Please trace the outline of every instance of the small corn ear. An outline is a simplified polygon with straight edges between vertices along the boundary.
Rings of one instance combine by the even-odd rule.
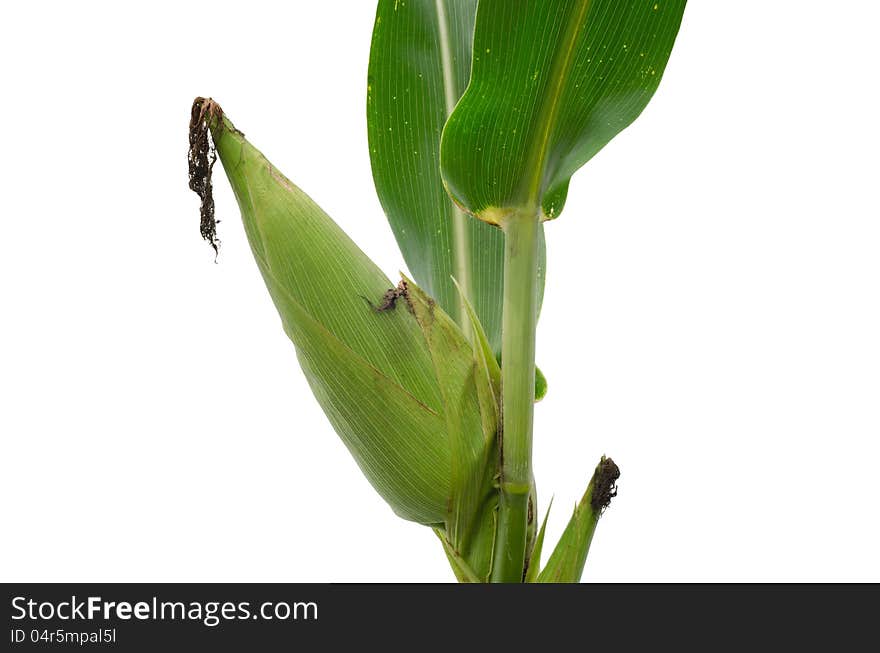
[[[603,456],[582,498],[547,563],[537,576],[536,581],[542,583],[575,583],[580,581],[589,549],[599,518],[616,494],[616,482],[620,474],[618,466],[609,458]],[[537,552],[532,563],[537,566],[540,562],[540,546],[536,545]],[[543,527],[538,540],[543,544]]]

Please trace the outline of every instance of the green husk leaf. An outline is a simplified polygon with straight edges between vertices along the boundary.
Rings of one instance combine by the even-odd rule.
[[[475,360],[472,346],[452,319],[423,291],[405,276],[401,284],[402,296],[421,328],[433,360],[435,373],[441,393],[451,454],[452,495],[446,520],[446,539],[458,556],[468,561],[477,574],[488,573],[489,560],[483,554],[476,557],[471,545],[476,531],[493,529],[490,509],[496,497],[492,481],[497,464],[494,456],[497,425],[497,411],[494,403],[486,401],[492,397],[491,382],[485,367]]]
[[[500,366],[491,347],[482,324],[471,303],[462,292],[461,297],[470,326],[475,359],[484,369],[490,381],[496,408],[495,412],[498,413],[498,405],[501,395],[501,373]],[[461,292],[457,282],[453,279],[456,287]]]
[[[538,574],[536,583],[575,583],[580,581],[596,526],[600,517],[616,493],[616,482],[620,474],[619,468],[611,459],[603,456],[580,502],[576,505],[574,513],[549,559],[546,565]],[[536,565],[540,562],[535,558]]]
[[[368,73],[367,122],[371,163],[376,190],[412,276],[468,334],[469,319],[451,278],[455,277],[478,316],[494,353],[500,352],[503,285],[503,235],[501,231],[464,215],[451,201],[443,187],[440,172],[440,138],[445,121],[468,84],[476,0],[379,0],[372,40]],[[544,244],[541,230],[540,259],[539,293],[543,292]]]
[[[474,354],[479,364],[484,365],[489,376],[496,401],[500,404],[501,396],[501,370],[500,365],[491,348],[482,325],[471,304],[467,299],[463,298],[464,306],[471,325],[472,340],[474,344]],[[535,372],[535,402],[539,402],[546,396],[548,388],[546,377],[536,365]]]
[[[448,120],[442,137],[441,160],[443,179],[456,203],[486,222],[498,224],[504,216],[520,208],[539,209],[544,219],[557,218],[565,202],[570,176],[639,115],[659,85],[685,9],[685,0],[622,2],[618,0],[532,0],[523,3],[506,0],[481,0],[478,7],[473,44],[473,62],[469,86]]]

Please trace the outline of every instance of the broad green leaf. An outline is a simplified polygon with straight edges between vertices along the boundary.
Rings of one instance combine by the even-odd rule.
[[[685,0],[532,0],[523,3],[506,0],[480,0],[473,43],[473,61],[470,84],[444,128],[441,152],[442,173],[448,190],[457,203],[486,222],[498,224],[502,217],[517,209],[541,210],[544,220],[557,217],[564,203],[571,175],[640,114],[658,86],[670,54],[685,8]]]
[[[462,548],[472,528],[473,515],[481,509],[485,488],[474,489],[462,479],[480,476],[494,446],[495,420],[482,418],[478,387],[485,395],[490,380],[476,366],[469,341],[444,313],[413,284],[402,283],[395,292],[390,281],[312,200],[281,174],[228,120],[216,118],[211,125],[217,150],[238,202],[251,249],[313,392],[334,427],[373,486],[400,516],[420,523],[443,527]]]
[[[616,482],[620,474],[618,467],[611,459],[603,456],[595,471],[584,495],[577,505],[569,522],[546,565],[537,576],[537,583],[575,583],[580,580],[598,520],[616,493]],[[540,562],[540,551],[534,558],[533,564],[537,566]]]
[[[499,353],[503,280],[503,235],[499,230],[470,218],[455,207],[444,190],[440,174],[440,139],[443,126],[468,83],[476,0],[379,0],[374,28],[368,74],[367,110],[369,143],[374,182],[381,202],[407,264],[415,279],[466,332],[469,326],[464,307],[451,278],[455,278],[474,307],[494,352]],[[542,234],[539,289],[543,289],[544,247]]]

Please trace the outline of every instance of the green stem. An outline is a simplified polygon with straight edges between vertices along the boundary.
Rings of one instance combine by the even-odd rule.
[[[499,510],[492,571],[492,582],[522,582],[527,544],[529,494],[532,483],[532,440],[535,364],[535,335],[538,301],[538,233],[541,218],[537,210],[515,212],[506,217],[501,226],[505,233],[504,285],[502,333],[502,454]]]

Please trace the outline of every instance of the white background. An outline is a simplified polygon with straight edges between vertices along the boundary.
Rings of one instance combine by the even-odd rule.
[[[390,275],[403,264],[372,187],[365,128],[366,69],[374,9],[372,2],[216,2],[206,3],[7,3],[0,18],[2,219],[0,223],[0,433],[0,580],[448,581],[453,577],[430,530],[398,520],[369,486],[327,423],[307,387],[247,248],[235,203],[221,172],[215,180],[223,250],[218,265],[198,233],[198,201],[186,184],[186,129],[192,97],[211,94],[272,161],[323,206]],[[535,469],[543,506],[555,494],[548,537],[555,542],[601,453],[613,455],[623,469],[619,496],[598,527],[584,579],[634,581],[880,580],[880,291],[880,251],[877,5],[866,2],[751,1],[737,4],[691,1],[662,86],[643,116],[575,176],[563,217],[547,226],[549,274],[537,355],[551,389],[536,411]]]

